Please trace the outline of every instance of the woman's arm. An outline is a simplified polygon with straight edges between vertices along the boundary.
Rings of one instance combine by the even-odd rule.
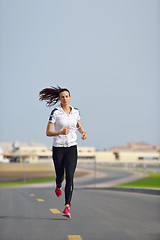
[[[52,136],[63,135],[67,135],[69,133],[69,129],[65,128],[63,130],[59,131],[53,131],[52,128],[53,130],[53,126],[54,124],[52,122],[48,122],[47,128],[46,131],[46,135],[50,137]]]
[[[80,137],[84,140],[87,139],[87,136],[81,124],[81,122],[79,119],[77,125],[78,130],[82,135],[82,137]]]

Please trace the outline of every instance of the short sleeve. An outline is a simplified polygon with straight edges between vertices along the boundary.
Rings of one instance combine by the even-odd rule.
[[[58,109],[54,109],[54,111],[53,109],[49,117],[49,122],[55,123],[56,121],[56,110]]]
[[[80,120],[80,113],[78,109],[77,120]]]
[[[76,119],[77,121],[80,120],[80,112],[78,108],[74,108],[75,110],[76,115]]]

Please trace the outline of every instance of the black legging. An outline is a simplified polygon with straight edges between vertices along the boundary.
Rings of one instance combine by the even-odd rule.
[[[59,189],[64,179],[64,169],[65,171],[66,176],[65,195],[65,204],[70,204],[71,202],[72,195],[73,191],[73,181],[74,173],[76,168],[77,162],[77,146],[75,145],[76,146],[66,147],[53,147],[52,151],[53,153],[53,160],[55,168],[56,174],[56,184]]]

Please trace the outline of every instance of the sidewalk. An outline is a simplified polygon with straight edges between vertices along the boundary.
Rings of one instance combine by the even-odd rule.
[[[129,192],[138,193],[149,194],[156,195],[160,195],[160,189],[158,188],[146,188],[128,187],[114,187],[114,186],[133,181],[143,178],[148,177],[148,174],[144,173],[136,172],[131,172],[132,174],[132,176],[127,177],[119,179],[113,181],[109,181],[101,183],[98,184],[98,183],[83,186],[79,186],[75,188],[81,189],[82,188],[87,190],[88,189],[106,190],[117,191]],[[90,175],[82,179],[77,180],[78,183],[85,181],[89,179],[94,178],[95,175],[93,171],[90,171]],[[98,178],[102,178],[105,176],[107,176],[107,174],[99,171],[100,172],[96,172],[96,177]]]
[[[160,189],[152,188],[139,188],[131,187],[133,188],[123,187],[114,187],[114,186],[132,181],[134,181],[148,176],[147,174],[138,172],[131,172],[132,174],[131,176],[118,179],[111,181],[105,181],[101,183],[96,183],[96,179],[100,179],[105,178],[107,179],[107,173],[100,171],[96,170],[96,172],[93,171],[95,170],[88,169],[78,168],[78,170],[87,171],[88,175],[81,177],[77,177],[74,179],[74,183],[75,189],[98,189],[118,191],[132,192],[143,193],[149,194],[160,195]],[[3,187],[6,188],[47,188],[52,187],[50,188],[55,188],[56,185],[55,180],[54,182],[40,183],[32,184],[9,186]],[[84,185],[85,182],[89,181],[93,179],[92,184]],[[64,181],[63,186],[63,188],[65,183]]]
[[[148,177],[148,174],[137,172],[131,172],[132,174],[132,176],[126,177],[119,179],[114,180],[112,181],[108,181],[101,183],[96,183],[96,180],[94,184],[90,184],[85,186],[86,187],[91,187],[89,188],[95,187],[95,184],[97,188],[107,187],[111,187],[121,184],[137,180],[143,178]],[[95,180],[100,178],[107,177],[107,174],[103,172],[99,171],[96,171],[96,176],[95,175],[93,171],[91,171],[90,174],[90,176],[88,176],[88,179],[90,178],[90,179],[96,177],[96,178],[95,179]],[[80,182],[86,181],[87,179],[87,177],[85,180],[83,177],[82,181],[80,178]],[[130,172],[129,170],[128,172]]]

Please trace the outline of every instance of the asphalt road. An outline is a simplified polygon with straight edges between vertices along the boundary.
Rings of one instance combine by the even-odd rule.
[[[79,189],[75,189],[71,209],[72,219],[63,218],[60,213],[54,213],[49,209],[56,209],[63,212],[64,206],[64,192],[61,198],[57,198],[54,193],[54,188],[0,188],[0,240],[76,240],[156,240],[160,240],[160,197],[153,195],[111,191],[94,189],[87,190]]]

